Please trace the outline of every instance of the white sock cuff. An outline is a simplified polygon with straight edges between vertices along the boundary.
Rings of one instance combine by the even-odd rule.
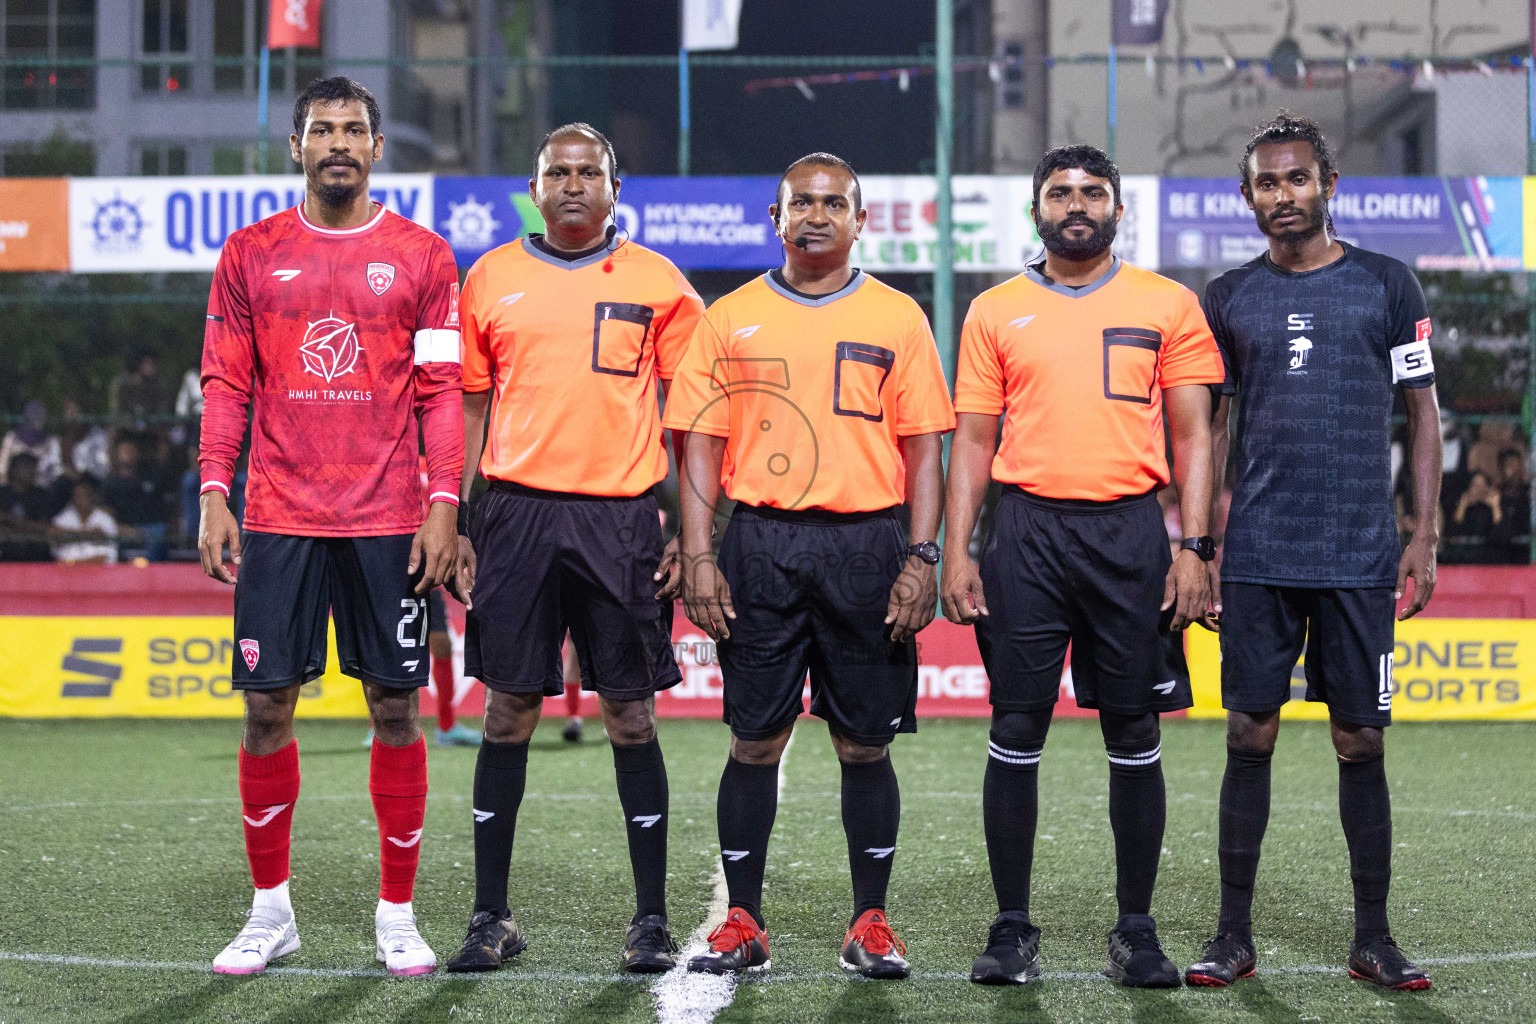
[[[277,886],[269,888],[258,888],[254,889],[253,909],[265,908],[279,910],[291,915],[292,909],[289,888],[289,879],[285,880]]]
[[[390,916],[409,916],[413,914],[412,902],[408,901],[401,903],[392,903],[381,898],[376,909],[376,918]]]

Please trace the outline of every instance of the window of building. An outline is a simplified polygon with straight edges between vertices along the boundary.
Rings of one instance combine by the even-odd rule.
[[[139,174],[146,176],[179,176],[188,174],[188,155],[187,148],[181,145],[160,143],[141,143],[139,147]]]
[[[192,69],[189,60],[188,0],[143,0],[141,48],[144,61],[141,66],[141,89],[148,93],[173,94],[190,91],[192,83]]]
[[[54,61],[88,59],[94,56],[96,0],[0,0],[0,56],[5,62],[0,93],[0,105],[5,109],[93,109],[95,97],[95,75],[93,67],[69,64],[59,65]]]

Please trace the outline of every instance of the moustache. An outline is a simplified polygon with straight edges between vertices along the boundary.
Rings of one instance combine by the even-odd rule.
[[[339,166],[350,167],[356,169],[360,169],[358,163],[350,158],[342,157],[333,157],[322,161],[319,166],[323,168],[326,167]]]

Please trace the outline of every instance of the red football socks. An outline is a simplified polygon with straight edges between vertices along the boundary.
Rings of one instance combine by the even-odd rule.
[[[391,747],[375,739],[371,748],[369,788],[376,813],[380,835],[381,899],[393,903],[411,902],[418,864],[428,785],[425,737],[420,737],[415,743],[402,747]]]
[[[433,658],[431,671],[436,690],[438,730],[446,732],[455,725],[454,697],[454,681],[452,658]]]
[[[581,689],[579,683],[567,682],[564,686],[564,695],[565,705],[568,717],[580,717]]]
[[[242,747],[239,752],[238,773],[246,848],[254,885],[258,889],[269,889],[280,885],[289,878],[290,842],[292,813],[300,788],[299,756],[296,739],[277,752],[262,756],[251,755]],[[423,768],[423,792],[425,788],[425,773]]]

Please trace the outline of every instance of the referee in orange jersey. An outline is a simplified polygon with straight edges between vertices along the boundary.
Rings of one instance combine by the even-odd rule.
[[[1042,261],[974,300],[963,327],[956,383],[957,431],[951,451],[943,596],[945,615],[956,623],[973,623],[989,679],[993,713],[983,803],[989,860],[1000,911],[970,978],[984,984],[1018,984],[1038,977],[1039,931],[1029,921],[1029,887],[1037,813],[1037,769],[1056,699],[1069,640],[1078,705],[1097,709],[1110,762],[1109,814],[1115,838],[1119,919],[1109,935],[1109,975],[1132,987],[1177,986],[1180,974],[1160,948],[1150,910],[1164,830],[1165,796],[1160,761],[1159,713],[1188,707],[1192,702],[1180,631],[1207,612],[1212,541],[1205,534],[1212,483],[1209,386],[1224,379],[1221,356],[1194,294],[1180,284],[1123,263],[1110,249],[1121,213],[1118,170],[1102,152],[1083,145],[1048,152],[1034,172],[1034,218],[1047,252]],[[1170,425],[1185,542],[1173,561],[1155,492],[1170,482],[1164,437],[1164,412]],[[978,573],[966,550],[990,478],[1006,485]]]
[[[548,230],[483,255],[466,277],[462,304],[466,457],[490,482],[460,543],[460,586],[468,606],[464,671],[486,684],[488,705],[474,783],[476,901],[463,948],[448,964],[449,971],[492,970],[526,945],[507,904],[508,873],[517,814],[525,787],[528,746],[546,697],[563,692],[561,646],[568,629],[579,658],[583,688],[596,690],[614,761],[636,887],[637,909],[626,934],[622,964],[632,972],[669,970],[675,963],[665,908],[668,782],[654,721],[654,693],[681,681],[669,639],[672,605],[678,579],[674,546],[665,552],[653,488],[668,472],[658,403],[703,310],[700,298],[669,260],[632,242],[616,240],[609,222],[620,186],[612,148],[603,135],[584,123],[557,128],[541,145],[529,189]],[[467,473],[463,508],[474,474]]]
[[[849,266],[849,254],[865,220],[857,177],[843,159],[817,152],[794,162],[782,177],[770,215],[785,243],[786,263],[714,303],[702,320],[679,372],[663,422],[686,433],[682,501],[685,601],[689,617],[717,641],[732,748],[719,788],[717,816],[730,907],[707,952],[689,962],[689,969],[720,974],[768,967],[768,940],[760,904],[767,846],[776,811],[778,765],[798,715],[809,668],[813,713],[826,720],[842,771],[842,814],[849,852],[855,910],[840,953],[843,967],[880,979],[908,976],[903,947],[886,920],[885,901],[900,816],[899,789],[886,747],[898,732],[914,732],[917,670],[915,635],[934,615],[942,490],[941,437],[954,427],[953,411],[928,322],[915,301]],[[721,488],[737,505],[721,542],[718,568],[711,556],[712,525]]]

